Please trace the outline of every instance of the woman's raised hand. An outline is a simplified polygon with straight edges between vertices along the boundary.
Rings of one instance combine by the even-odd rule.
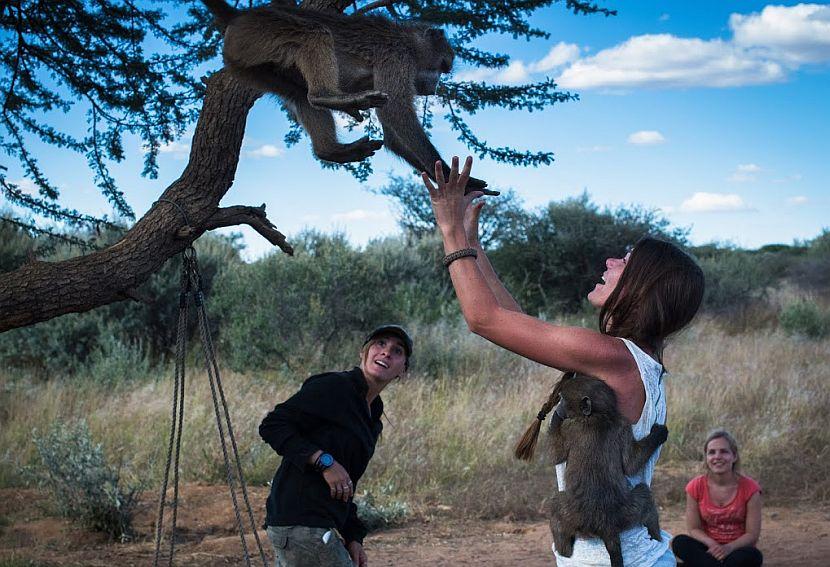
[[[485,203],[484,201],[475,201],[476,196],[472,193],[465,196],[466,204],[464,218],[464,227],[469,246],[475,248],[480,248],[479,231],[479,220],[481,211]]]
[[[477,191],[472,192],[465,196],[464,191],[471,172],[473,157],[467,156],[463,169],[459,172],[459,158],[455,155],[452,159],[449,178],[445,179],[441,162],[435,162],[435,173],[436,185],[433,184],[426,172],[422,172],[422,179],[429,192],[433,210],[439,228],[444,232],[465,227],[465,213],[471,201],[484,193]]]

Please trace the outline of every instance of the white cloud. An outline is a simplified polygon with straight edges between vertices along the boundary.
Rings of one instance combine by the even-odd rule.
[[[545,72],[562,66],[578,59],[580,55],[580,51],[578,45],[560,42],[551,48],[545,57],[529,66],[530,70],[534,72]]]
[[[741,197],[736,194],[731,194],[700,192],[696,192],[688,199],[682,202],[678,210],[685,213],[729,212],[748,211],[752,209],[746,205]]]
[[[547,54],[540,60],[529,63],[517,59],[510,62],[507,67],[499,69],[486,69],[480,68],[464,70],[456,74],[454,78],[460,81],[484,81],[499,84],[515,84],[530,81],[533,74],[549,72],[579,59],[580,49],[576,44],[571,44],[560,42],[550,48]]]
[[[755,164],[750,163],[748,164],[739,164],[736,169],[728,178],[729,181],[736,182],[742,182],[753,181],[756,179],[756,175],[762,171],[761,167]]]
[[[190,145],[183,143],[179,141],[172,141],[168,143],[159,146],[159,152],[181,157],[190,153]]]
[[[595,145],[593,146],[581,147],[577,147],[577,152],[582,153],[596,153],[610,151],[611,147],[606,145]]]
[[[31,180],[27,178],[22,178],[17,180],[10,180],[10,184],[11,183],[17,186],[20,191],[29,195],[34,196],[39,196],[38,188],[35,183]]]
[[[607,89],[712,87],[719,88],[776,83],[786,80],[788,73],[807,63],[830,63],[830,6],[819,4],[799,4],[795,6],[766,6],[760,13],[732,14],[728,22],[732,37],[711,39],[685,38],[665,33],[634,36],[617,45],[600,51],[592,56],[580,58],[580,52],[587,53],[589,48],[561,42],[551,47],[547,55],[538,61],[529,63],[517,59],[504,69],[472,69],[459,72],[456,79],[510,84],[532,80],[534,74],[552,71],[566,66],[556,79],[560,87],[572,89]],[[665,12],[658,19],[663,23],[671,18]]]
[[[246,151],[247,156],[255,158],[273,158],[282,156],[285,152],[285,150],[274,145],[270,144],[265,144],[253,150]]]
[[[695,38],[681,38],[668,34],[651,34],[632,37],[621,44],[575,62],[558,77],[557,82],[564,88],[627,88],[640,87],[663,88],[700,86],[717,87],[727,87],[783,81],[786,72],[780,63],[764,58],[720,39],[706,40]]]
[[[796,173],[785,177],[773,179],[773,183],[790,183],[802,181],[803,177],[800,173]]]
[[[760,13],[753,13],[748,15],[731,14],[729,23],[734,35],[734,44],[748,48],[757,48],[769,56],[796,65],[805,63],[830,61],[830,6],[819,4],[799,4],[794,6],[767,5]]]
[[[738,172],[749,173],[756,173],[761,171],[761,167],[755,164],[749,163],[751,164],[740,164],[736,167]]]
[[[511,62],[507,67],[497,74],[494,78],[496,82],[501,83],[514,84],[526,81],[529,76],[529,72],[528,69],[522,61],[518,60]]]
[[[808,198],[805,196],[795,196],[787,199],[787,204],[795,206],[804,205],[808,203]]]
[[[376,221],[385,221],[392,218],[388,211],[374,211],[362,209],[356,209],[348,212],[332,214],[331,219],[333,221],[359,222]]]
[[[629,144],[638,145],[655,145],[664,143],[666,141],[663,135],[659,131],[647,130],[635,132],[629,135],[627,140]]]

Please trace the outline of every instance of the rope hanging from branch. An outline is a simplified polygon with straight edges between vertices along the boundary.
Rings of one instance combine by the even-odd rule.
[[[177,515],[179,491],[179,465],[184,413],[186,334],[189,315],[189,299],[193,301],[212,398],[218,433],[237,526],[241,540],[246,566],[251,567],[251,559],[245,537],[245,527],[239,505],[237,491],[241,492],[250,529],[253,533],[263,567],[267,567],[267,562],[258,533],[243,474],[238,451],[209,328],[201,280],[195,249],[191,245],[182,252],[182,270],[181,274],[171,423],[166,463],[159,501],[155,538],[155,552],[153,566],[158,567],[161,559],[161,545],[164,533],[163,525],[165,507],[170,507],[170,524],[168,565],[172,567],[175,548]],[[173,470],[173,493],[171,501],[166,500],[171,466]],[[234,465],[232,468],[228,452],[228,439],[230,443]],[[183,210],[179,209],[187,225],[187,219]]]

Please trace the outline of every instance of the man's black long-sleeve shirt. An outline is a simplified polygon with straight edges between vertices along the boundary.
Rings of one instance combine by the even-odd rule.
[[[318,450],[329,453],[345,468],[354,484],[355,489],[373,454],[377,440],[382,430],[381,416],[384,404],[378,395],[369,407],[366,397],[368,386],[360,368],[356,367],[350,371],[326,373],[310,377],[303,384],[300,390],[268,414],[259,427],[260,437],[284,458],[275,475],[266,507],[266,524],[274,526],[299,525],[313,527],[337,528],[346,540],[361,542],[367,531],[357,516],[355,503],[334,499],[322,474],[308,464],[308,458]]]

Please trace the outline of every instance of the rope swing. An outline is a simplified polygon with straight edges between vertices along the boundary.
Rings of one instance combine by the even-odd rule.
[[[244,479],[238,450],[209,328],[200,273],[195,250],[191,244],[182,253],[182,269],[181,273],[171,423],[166,463],[159,501],[155,535],[155,550],[153,566],[159,567],[161,556],[161,544],[164,532],[163,524],[165,507],[169,507],[171,513],[168,566],[172,567],[175,548],[177,515],[179,492],[179,464],[184,412],[186,340],[190,299],[193,301],[210,388],[227,479],[246,564],[251,567],[251,558],[245,538],[245,529],[236,491],[241,491],[247,515],[256,543],[263,567],[267,567],[267,562],[257,530]],[[171,467],[173,467],[173,496],[171,501],[166,500]],[[190,228],[186,213],[177,203],[164,199],[160,200],[174,205],[184,218],[186,228]],[[235,467],[231,466],[228,451],[228,439],[231,446]]]

